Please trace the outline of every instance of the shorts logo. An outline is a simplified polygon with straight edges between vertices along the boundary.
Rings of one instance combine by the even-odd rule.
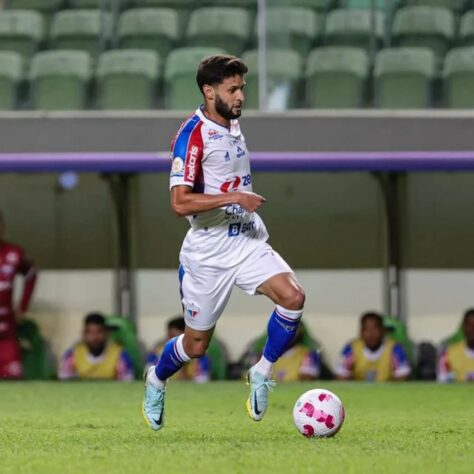
[[[183,176],[184,166],[184,162],[182,158],[180,157],[175,157],[172,163],[171,174],[172,177],[177,176]]]
[[[200,310],[200,309],[192,305],[188,305],[186,308],[186,313],[188,317],[194,318],[199,314]]]

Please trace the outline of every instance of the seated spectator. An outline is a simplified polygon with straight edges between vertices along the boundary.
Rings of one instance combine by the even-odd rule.
[[[341,361],[336,369],[337,378],[343,380],[387,381],[392,380],[405,380],[409,375],[411,370],[405,350],[401,345],[386,337],[382,318],[378,313],[368,312],[361,317],[359,338],[347,344],[342,350]]]
[[[193,359],[186,363],[172,378],[176,380],[184,380],[193,381],[199,383],[204,383],[210,380],[210,357],[206,354],[198,359]],[[166,338],[157,344],[147,357],[146,364],[147,368],[158,363],[160,356],[165,344],[171,339],[184,333],[185,327],[185,321],[183,317],[180,316],[168,321]]]
[[[319,378],[321,369],[321,361],[318,352],[303,342],[306,329],[304,323],[300,323],[294,339],[287,351],[280,357],[273,367],[272,377],[276,380],[282,382],[287,382],[303,380],[314,380]],[[260,359],[262,350],[257,350],[251,347],[248,354],[245,358],[248,365],[252,366]]]
[[[463,319],[462,330],[463,336],[462,340],[450,344],[443,350],[439,359],[437,377],[439,382],[460,381],[474,381],[474,308],[467,310]]]
[[[91,313],[84,319],[83,339],[63,355],[58,374],[58,378],[62,380],[79,379],[88,380],[97,379],[126,381],[130,381],[134,379],[133,365],[129,356],[119,344],[109,340],[109,336],[104,316],[98,313]]]

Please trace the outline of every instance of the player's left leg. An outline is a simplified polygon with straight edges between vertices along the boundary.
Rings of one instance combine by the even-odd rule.
[[[264,294],[276,304],[276,308],[270,317],[267,329],[268,335],[263,354],[259,362],[249,370],[248,377],[250,388],[250,395],[247,401],[247,412],[254,421],[260,421],[265,414],[268,404],[268,392],[272,390],[275,384],[271,379],[272,366],[286,351],[294,337],[300,320],[302,316],[305,294],[288,264],[269,245],[265,244],[253,254],[252,254],[239,273],[236,284],[249,294]]]

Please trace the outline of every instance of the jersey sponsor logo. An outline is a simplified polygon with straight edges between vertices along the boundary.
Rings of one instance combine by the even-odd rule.
[[[228,205],[225,209],[225,214],[228,219],[233,219],[237,218],[238,219],[245,215],[248,212],[238,204],[230,204],[232,205]]]
[[[222,193],[226,193],[230,191],[236,191],[238,188],[241,182],[241,178],[237,176],[236,176],[232,179],[230,179],[225,182],[221,185],[220,189]]]
[[[255,221],[251,220],[253,221],[251,221],[247,223],[235,223],[229,224],[228,235],[230,237],[235,237],[241,234],[248,233],[246,232],[253,231],[255,228]]]
[[[179,176],[183,176],[184,168],[184,160],[180,157],[175,157],[172,162],[171,175],[173,177]]]
[[[220,140],[225,137],[224,136],[223,134],[214,129],[210,129],[209,131],[208,129],[208,138],[211,140]]]
[[[237,158],[242,158],[246,153],[244,149],[243,149],[239,146],[237,146]]]
[[[188,180],[194,182],[195,180],[197,161],[199,150],[198,146],[194,145],[192,145],[189,155],[189,160],[187,164],[188,174]]]

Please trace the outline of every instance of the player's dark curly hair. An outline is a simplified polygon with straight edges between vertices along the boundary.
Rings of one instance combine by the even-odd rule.
[[[84,326],[87,326],[91,324],[96,325],[103,326],[101,327],[106,327],[106,322],[105,318],[101,313],[93,312],[94,313],[90,313],[85,317],[84,322]]]
[[[374,311],[370,311],[363,314],[360,321],[361,327],[363,327],[366,321],[370,320],[374,320],[382,329],[383,327],[383,320],[382,316],[378,313]]]
[[[248,67],[240,58],[230,55],[217,55],[203,59],[198,67],[196,78],[197,83],[200,91],[203,92],[203,88],[206,84],[211,86],[222,83],[224,79],[238,75],[242,76],[248,72]]]
[[[465,311],[463,320],[463,324],[466,324],[468,319],[471,317],[474,317],[474,308],[470,308]]]

